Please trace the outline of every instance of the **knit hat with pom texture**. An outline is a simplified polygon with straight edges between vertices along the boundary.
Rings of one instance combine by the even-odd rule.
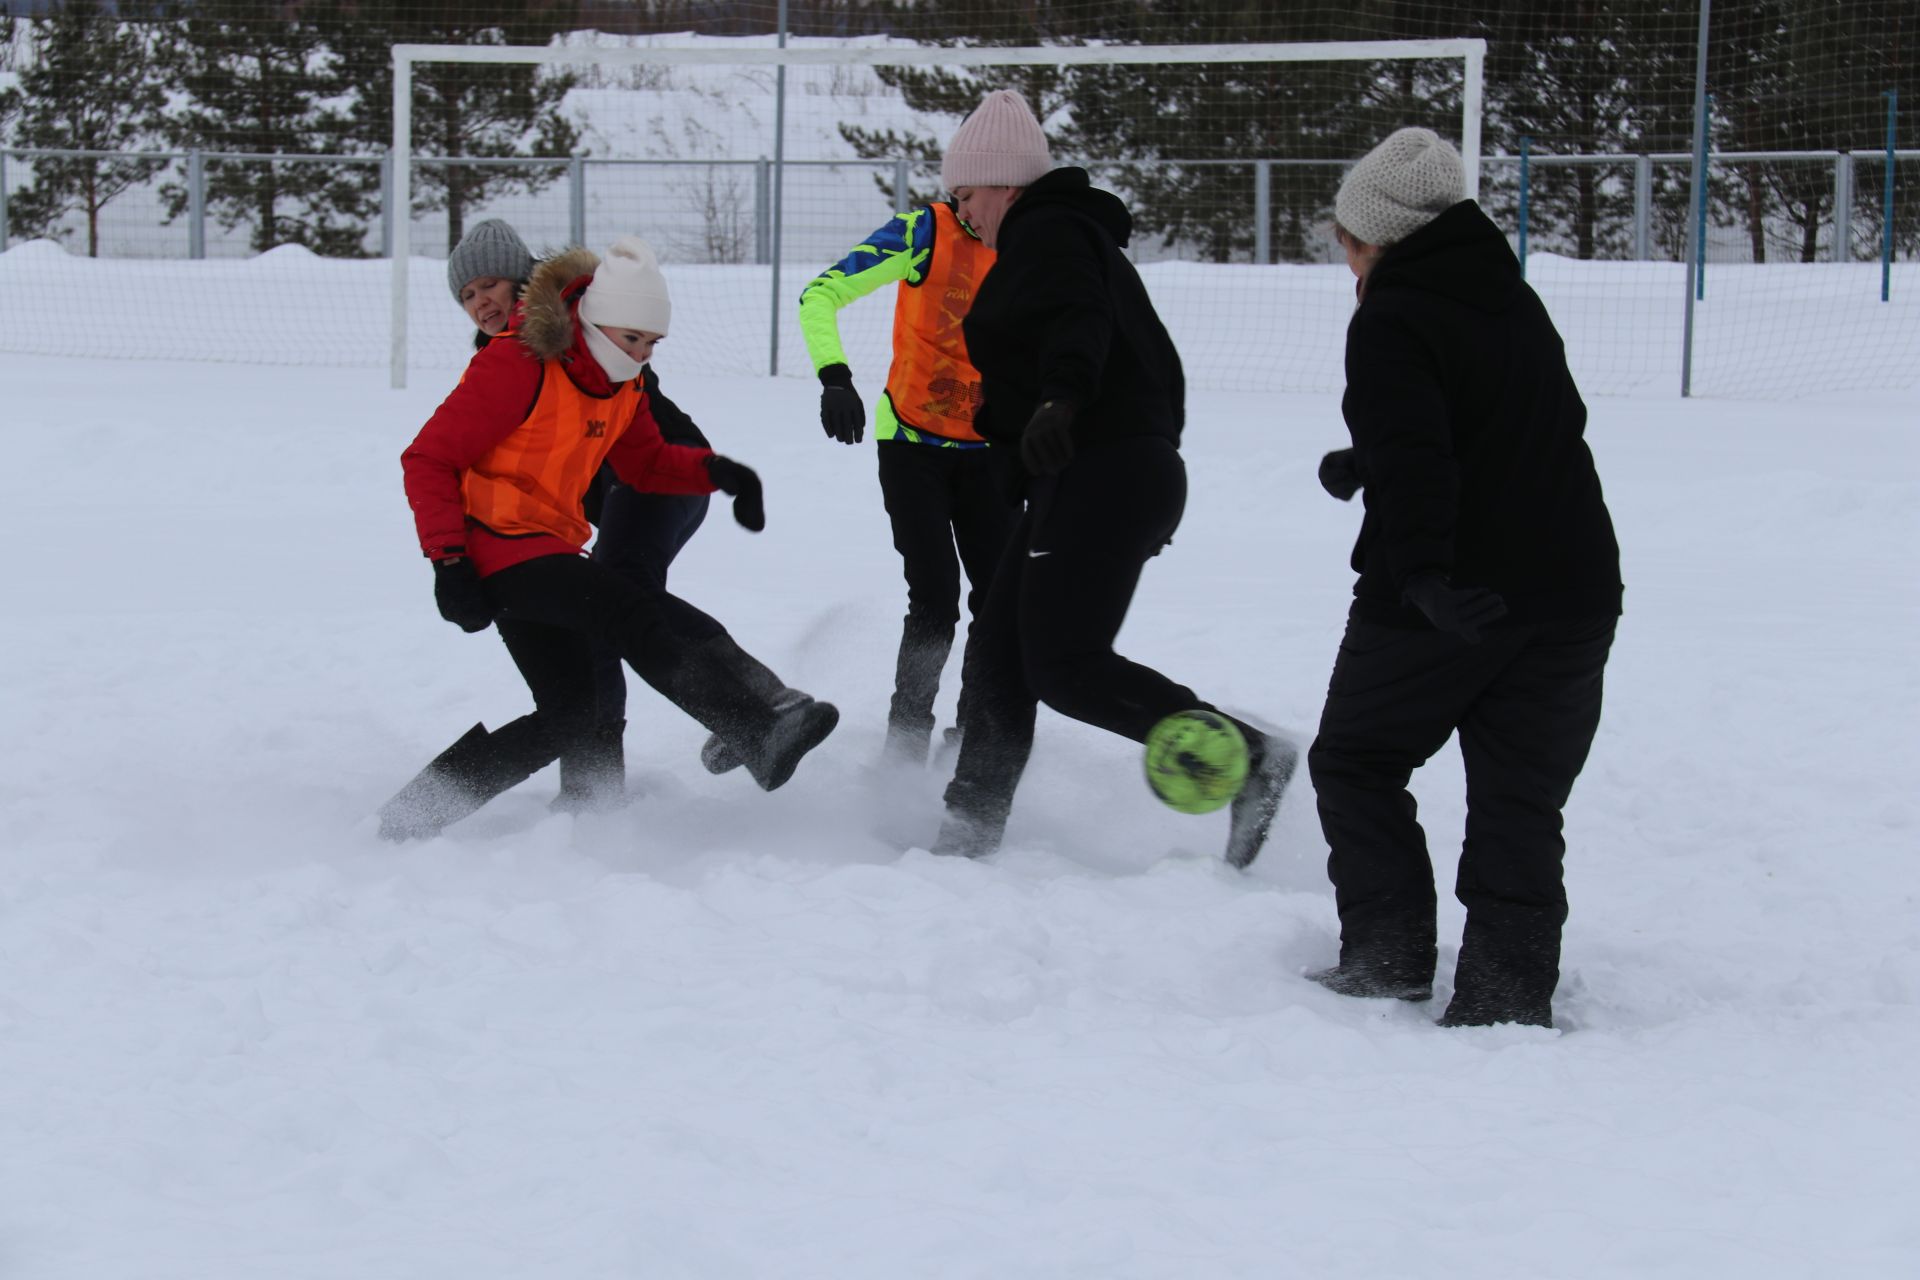
[[[1357,240],[1384,247],[1404,240],[1464,197],[1463,165],[1459,152],[1430,129],[1413,127],[1398,129],[1355,164],[1342,181],[1335,202],[1335,221]]]
[[[457,302],[466,285],[486,276],[523,284],[532,273],[533,259],[527,245],[510,225],[500,219],[487,219],[474,225],[466,231],[447,259],[448,286]]]
[[[645,331],[666,337],[671,313],[670,295],[653,248],[639,236],[625,235],[613,241],[580,301],[579,314],[588,323]]]
[[[1048,142],[1037,119],[1019,94],[1010,90],[998,90],[988,95],[955,132],[942,160],[942,184],[949,193],[963,187],[997,186],[1026,187],[1053,169]]]

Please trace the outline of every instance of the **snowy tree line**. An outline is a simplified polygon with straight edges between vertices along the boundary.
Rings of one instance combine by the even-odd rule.
[[[0,137],[13,147],[122,152],[153,148],[291,155],[379,156],[389,141],[392,43],[545,44],[572,31],[770,33],[774,4],[680,0],[49,0],[0,18],[0,48],[14,83],[0,91]],[[1512,154],[1525,138],[1535,156],[1682,153],[1690,150],[1698,6],[1693,0],[1580,0],[1560,5],[1384,0],[1288,5],[1248,0],[790,0],[793,35],[887,34],[928,43],[1181,43],[1486,37],[1486,151]],[[1255,241],[1244,160],[1319,160],[1276,180],[1263,234],[1281,260],[1306,256],[1346,160],[1401,123],[1458,129],[1458,64],[1385,62],[1230,66],[1023,68],[966,77],[914,69],[882,69],[909,107],[958,122],[988,84],[1018,87],[1051,122],[1061,157],[1111,163],[1102,176],[1129,191],[1142,229],[1212,261],[1243,260]],[[1890,93],[1898,93],[1900,145],[1920,146],[1920,17],[1909,0],[1726,0],[1715,6],[1708,55],[1715,152],[1852,151],[1870,158],[1885,148]],[[533,68],[425,64],[415,68],[414,145],[422,155],[567,157],[580,139],[561,107],[574,75]],[[245,225],[255,250],[293,242],[327,254],[357,254],[379,209],[379,166],[221,162],[207,169],[206,212],[228,230]],[[1711,190],[1714,221],[1749,236],[1754,258],[1814,259],[1820,230],[1835,219],[1832,167],[1800,160],[1741,163]],[[1529,194],[1534,242],[1584,258],[1624,256],[1635,198],[1622,165],[1536,168]],[[95,252],[100,211],[127,188],[157,179],[167,162],[119,156],[34,160],[31,183],[8,201],[13,235],[41,234],[78,212]],[[446,211],[449,239],[459,238],[470,210],[506,193],[540,188],[563,172],[555,167],[424,166],[415,176],[414,212]],[[935,158],[942,138],[892,129],[846,127],[842,133],[859,156]],[[1663,166],[1653,193],[1668,250],[1675,249],[1689,195],[1685,166]],[[1894,230],[1903,253],[1920,252],[1920,200],[1900,201]],[[1881,191],[1877,179],[1854,190],[1855,222],[1878,228]],[[1512,214],[1514,172],[1493,171],[1484,196],[1497,213]],[[172,176],[162,186],[170,218],[187,210],[186,183]]]

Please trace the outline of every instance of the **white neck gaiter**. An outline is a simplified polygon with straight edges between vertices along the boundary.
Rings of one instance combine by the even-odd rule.
[[[635,360],[613,340],[604,334],[597,325],[582,320],[588,351],[606,374],[611,384],[617,387],[639,376],[645,364]]]

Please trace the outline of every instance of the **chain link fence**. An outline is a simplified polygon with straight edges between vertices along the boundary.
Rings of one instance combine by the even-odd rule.
[[[801,286],[893,213],[938,191],[938,170],[919,158],[785,161],[777,184],[772,160],[570,158],[415,157],[416,182],[433,170],[509,170],[518,180],[480,205],[415,209],[411,237],[421,259],[443,258],[462,228],[485,216],[507,219],[537,251],[643,232],[672,264],[712,270],[688,286],[707,300],[686,312],[697,340],[677,344],[682,367],[734,374],[766,373],[773,341],[783,372],[806,371],[789,312]],[[1752,393],[1911,383],[1920,316],[1912,278],[1920,234],[1908,194],[1920,178],[1920,150],[1888,153],[1794,152],[1715,154],[1710,159],[1707,239],[1697,282],[1697,382],[1703,392]],[[1187,317],[1181,338],[1196,384],[1252,390],[1331,390],[1339,384],[1338,340],[1352,296],[1330,231],[1331,201],[1347,161],[1275,159],[1087,163],[1098,182],[1130,196],[1154,185],[1161,214],[1143,218],[1131,250],[1169,314]],[[1598,393],[1661,392],[1677,385],[1690,209],[1691,159],[1682,152],[1635,155],[1502,155],[1483,158],[1482,202],[1509,233],[1531,281],[1553,308],[1584,386]],[[296,201],[217,207],[209,195],[227,172],[303,171],[291,192],[331,181],[365,192],[365,222],[337,260],[369,259],[338,296],[355,323],[332,338],[251,354],[266,303],[238,295],[216,323],[199,326],[218,357],[377,365],[383,354],[376,261],[393,245],[392,170],[385,157],[193,151],[93,152],[16,148],[0,150],[0,224],[19,245],[7,198],[31,184],[37,165],[89,162],[134,179],[92,219],[71,211],[51,230],[64,253],[145,262],[254,259],[265,219],[301,216]],[[465,349],[459,312],[422,300],[414,361],[429,369],[456,365]],[[887,308],[874,305],[845,313],[848,346],[871,368],[886,362]],[[0,283],[54,284],[62,270],[45,252],[0,258]],[[0,349],[60,354],[58,340],[0,312]],[[414,296],[427,300],[443,287],[424,261]],[[770,275],[776,235],[785,263],[777,288]],[[169,289],[194,290],[190,275],[169,277]],[[268,258],[312,256],[283,246]],[[168,355],[192,350],[170,337]],[[1189,199],[1165,199],[1183,183]]]

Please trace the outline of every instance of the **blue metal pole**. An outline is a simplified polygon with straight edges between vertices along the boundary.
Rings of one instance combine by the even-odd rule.
[[[1885,177],[1883,191],[1882,276],[1881,301],[1890,301],[1890,283],[1894,230],[1894,207],[1895,134],[1897,114],[1897,90],[1888,90],[1885,94],[1888,100]]]
[[[1704,163],[1707,95],[1705,90],[1710,16],[1710,0],[1700,0],[1696,61],[1695,98],[1695,131],[1693,151],[1692,199],[1701,211],[1695,227],[1695,243],[1687,257],[1687,287],[1684,297],[1684,307],[1681,396],[1690,397],[1691,388],[1695,287],[1705,220],[1704,210],[1706,199]]]
[[[1700,153],[1698,159],[1698,171],[1702,187],[1697,204],[1697,219],[1695,244],[1698,261],[1695,277],[1696,300],[1704,300],[1704,272],[1710,186],[1710,144],[1712,95],[1706,95],[1706,113],[1702,117],[1700,128]]]
[[[1530,138],[1523,136],[1520,140],[1520,172],[1518,248],[1518,255],[1521,279],[1525,280],[1527,267],[1530,205]]]
[[[771,276],[769,376],[777,376],[779,371],[779,338],[783,313],[781,282],[784,205],[784,139],[786,82],[787,65],[783,61],[776,67],[776,92],[770,240]],[[777,12],[777,46],[782,49],[787,48],[789,0],[780,0]]]

